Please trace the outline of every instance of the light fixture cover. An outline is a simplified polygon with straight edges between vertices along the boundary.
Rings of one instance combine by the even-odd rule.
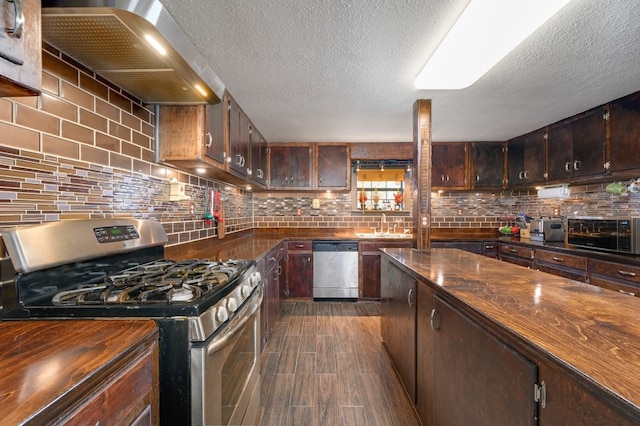
[[[463,89],[474,83],[531,34],[571,0],[472,0],[433,54],[415,80],[415,86],[419,89]]]

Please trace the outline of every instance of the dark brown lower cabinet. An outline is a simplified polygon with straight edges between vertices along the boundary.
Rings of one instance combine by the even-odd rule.
[[[537,368],[535,364],[512,349],[436,295],[434,299],[433,313],[430,318],[433,335],[433,407],[431,424],[440,426],[453,425],[537,425],[537,404],[534,400],[533,393],[537,377]]]
[[[313,297],[313,278],[312,255],[312,241],[292,241],[287,243],[286,266],[286,282],[285,297]]]
[[[361,241],[359,244],[359,297],[363,299],[380,299],[381,295],[381,255],[380,248],[408,248],[413,247],[413,241],[388,241],[384,242],[378,241]]]
[[[546,399],[544,408],[540,409],[539,416],[539,423],[543,425],[577,425],[586,426],[609,425],[623,426],[640,424],[640,419],[636,412],[623,412],[618,409],[613,410],[606,400],[601,391],[589,391],[584,384],[580,384],[563,369],[555,365],[542,361],[539,365],[539,380],[545,383],[546,391]]]
[[[416,390],[416,298],[417,281],[410,276],[385,257],[382,261],[381,270],[381,316],[383,341],[394,363],[395,367],[410,398],[415,404]]]
[[[422,282],[418,282],[417,295],[416,352],[416,400],[415,404],[418,415],[424,426],[429,426],[433,425],[433,403],[435,387],[433,366],[434,340],[434,331],[430,323],[430,317],[434,307],[434,296],[433,292],[429,286]]]

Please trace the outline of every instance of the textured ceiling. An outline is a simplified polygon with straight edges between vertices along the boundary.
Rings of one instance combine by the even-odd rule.
[[[220,0],[161,0],[262,134],[270,142],[304,141],[391,142],[412,140],[412,108],[416,99],[432,99],[432,136],[434,141],[469,141],[506,140],[640,89],[640,0],[574,0],[471,87],[457,91],[415,90],[413,80],[469,0]]]

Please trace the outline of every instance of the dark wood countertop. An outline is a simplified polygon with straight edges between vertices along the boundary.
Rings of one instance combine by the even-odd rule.
[[[592,384],[640,415],[640,300],[595,286],[567,279],[456,249],[433,249],[422,251],[407,249],[382,249],[386,254],[405,267],[409,272],[429,283],[437,291],[452,299],[465,310],[495,326],[511,339],[529,347],[584,377]]]
[[[370,238],[360,238],[353,231],[317,229],[306,229],[302,230],[295,230],[275,232],[248,232],[220,240],[211,238],[181,245],[170,246],[165,248],[165,258],[179,260],[196,258],[201,259],[220,259],[225,260],[230,258],[259,260],[280,242],[288,240],[297,241],[316,240],[320,239],[327,240],[335,240],[344,239],[360,241],[414,241],[409,238],[394,238],[390,237]]]
[[[42,424],[41,415],[67,398],[77,400],[83,397],[89,383],[110,373],[109,367],[116,360],[123,357],[133,347],[157,338],[158,332],[154,322],[149,320],[63,320],[40,321],[0,321],[0,411],[0,425],[15,425],[30,422]]]

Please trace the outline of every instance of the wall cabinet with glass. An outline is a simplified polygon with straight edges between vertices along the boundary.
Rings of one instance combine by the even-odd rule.
[[[355,173],[356,187],[354,208],[360,211],[366,212],[405,211],[410,210],[410,173],[411,161],[394,162],[390,161],[384,162],[375,162],[355,161],[353,165]]]

